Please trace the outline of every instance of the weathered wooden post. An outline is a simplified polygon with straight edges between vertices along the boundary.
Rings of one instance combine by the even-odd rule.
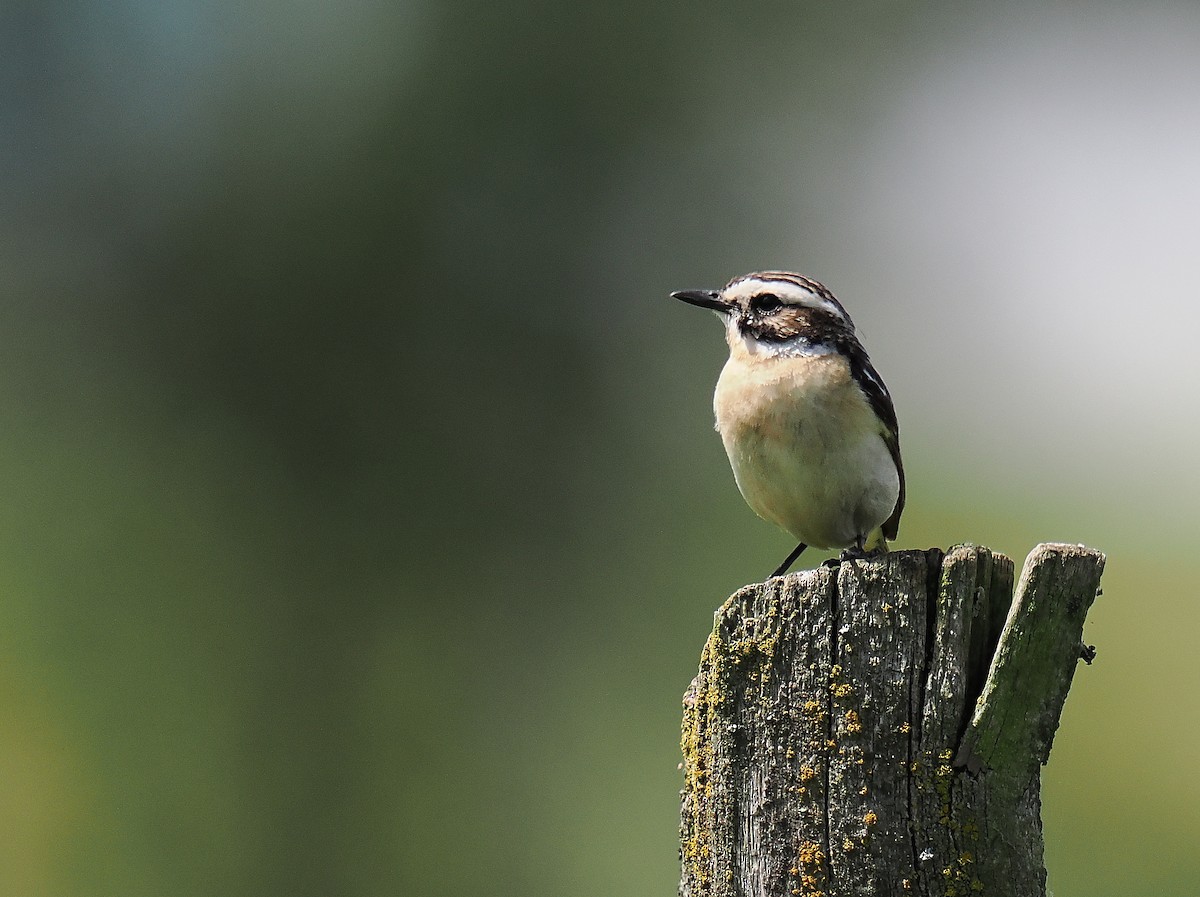
[[[893,552],[882,557],[799,573],[741,589],[721,607],[684,703],[681,897],[909,897],[913,895],[1046,897],[1040,810],[1040,777],[1081,650],[1083,620],[1097,592],[1105,556],[1082,546],[1043,544],[1029,555],[1015,593],[1012,561],[983,547]]]

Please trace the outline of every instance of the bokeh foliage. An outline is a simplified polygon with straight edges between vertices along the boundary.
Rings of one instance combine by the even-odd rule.
[[[1104,497],[1143,494],[1134,473],[1089,460],[1088,430],[1063,425],[1026,449],[948,395],[959,385],[988,406],[1033,354],[1010,353],[984,374],[954,321],[989,322],[999,303],[964,304],[948,279],[889,270],[888,221],[862,202],[865,169],[903,183],[905,169],[872,163],[887,147],[877,129],[908,91],[1004,16],[931,4],[757,5],[480,3],[131,3],[9,4],[0,14],[4,303],[0,307],[0,715],[0,893],[30,895],[606,895],[674,892],[679,704],[717,604],[740,583],[763,575],[790,546],[742,507],[709,424],[709,395],[723,352],[715,324],[666,300],[669,289],[715,285],[750,268],[790,265],[826,279],[853,311],[898,399],[912,488],[902,545],[980,541],[1019,558],[1039,539],[1079,539],[1111,552],[1105,592],[1093,617],[1102,662],[1078,678],[1046,781],[1048,859],[1057,896],[1183,892],[1196,879],[1193,726],[1171,683],[1184,674],[1193,609],[1181,571],[1175,518]],[[1163,633],[1131,606],[1148,594],[1178,625]],[[1013,6],[1009,34],[1043,34],[1037,13]],[[1062,330],[1062,351],[1084,347],[1082,335]],[[969,91],[951,122],[975,114]],[[1153,488],[1174,493],[1167,467]]]

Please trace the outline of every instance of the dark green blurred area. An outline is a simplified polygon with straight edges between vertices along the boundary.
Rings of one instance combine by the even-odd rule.
[[[670,289],[716,285],[751,268],[807,265],[838,241],[826,232],[855,213],[824,202],[851,186],[855,139],[892,104],[895,86],[988,23],[939,4],[862,3],[848,7],[510,3],[127,3],[8,4],[0,14],[3,301],[0,313],[0,895],[610,895],[675,893],[679,705],[718,603],[770,569],[791,545],[743,508],[710,425],[709,395],[724,353],[716,325],[668,302]],[[1158,594],[1181,622],[1197,617],[1145,517],[1072,492],[1044,471],[1010,491],[920,425],[935,413],[940,383],[905,366],[903,340],[877,325],[869,344],[895,370],[912,480],[902,547],[981,541],[1021,558],[1036,541],[1070,537],[1111,552],[1090,632],[1102,661],[1077,680],[1046,780],[1047,860],[1056,897],[1185,892],[1198,878],[1192,744],[1170,690],[1189,645],[1183,634],[1139,631],[1130,593]],[[869,236],[813,274],[852,280],[855,255],[873,265]],[[860,322],[888,312],[863,291],[850,306]],[[909,316],[929,322],[951,301],[934,293]],[[1186,746],[1163,767],[1152,752],[1166,738]],[[783,146],[795,121],[812,123],[804,142]]]

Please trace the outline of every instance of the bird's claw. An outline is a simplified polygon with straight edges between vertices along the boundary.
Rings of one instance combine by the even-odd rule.
[[[869,550],[857,544],[842,550],[839,556],[839,562],[869,559],[881,556],[886,553],[886,547],[881,545]]]

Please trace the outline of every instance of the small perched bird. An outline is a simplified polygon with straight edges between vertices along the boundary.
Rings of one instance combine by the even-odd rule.
[[[715,420],[742,496],[757,515],[789,532],[800,543],[771,576],[782,576],[808,546],[844,549],[842,559],[886,552],[886,540],[895,538],[906,499],[896,416],[891,396],[857,338],[851,318],[833,294],[819,282],[794,272],[764,271],[737,277],[722,290],[691,290],[671,293],[672,297],[715,312],[724,322],[730,355],[720,375],[714,397]]]

